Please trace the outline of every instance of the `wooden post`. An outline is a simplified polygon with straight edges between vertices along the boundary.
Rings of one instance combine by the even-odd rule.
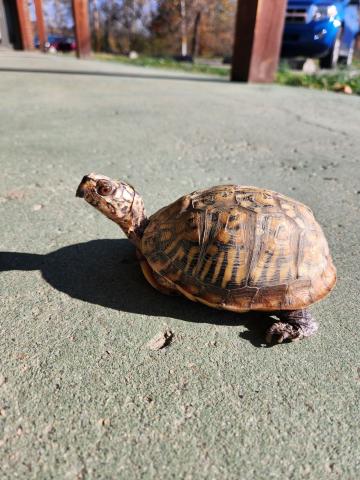
[[[27,0],[16,0],[17,12],[18,12],[19,26],[21,41],[23,50],[31,50],[34,48],[32,27],[31,25],[28,4]]]
[[[34,0],[35,6],[36,18],[38,34],[40,47],[40,50],[44,52],[45,50],[45,45],[47,41],[47,37],[46,32],[44,18],[43,13],[43,9],[42,0]]]
[[[254,82],[273,82],[278,64],[281,46],[282,36],[284,25],[287,0],[238,0],[236,19],[234,47],[231,76],[231,81]]]
[[[79,58],[88,56],[91,52],[91,47],[90,30],[89,23],[88,0],[72,0],[72,4],[74,20],[76,41],[77,57]]]

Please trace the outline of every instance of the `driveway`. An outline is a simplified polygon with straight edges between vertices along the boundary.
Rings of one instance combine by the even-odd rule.
[[[329,479],[353,480],[360,477],[359,452],[359,405],[360,371],[359,330],[360,98],[280,86],[231,84],[222,79],[62,57],[2,51],[0,55],[0,191],[1,227],[0,418],[0,467],[2,479],[242,479]],[[213,310],[179,298],[166,297],[151,288],[142,277],[131,246],[116,226],[74,196],[82,175],[93,171],[125,180],[138,187],[149,213],[200,187],[229,183],[260,186],[280,191],[310,205],[327,236],[340,279],[334,293],[311,309],[321,325],[318,334],[308,340],[266,348],[262,342],[268,320]],[[146,345],[154,336],[168,328],[174,333],[173,341],[165,348],[154,352]]]

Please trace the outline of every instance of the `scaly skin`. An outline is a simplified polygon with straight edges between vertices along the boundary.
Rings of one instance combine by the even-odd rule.
[[[76,192],[76,196],[83,198],[90,204],[99,210],[110,219],[119,225],[127,236],[137,248],[139,248],[142,236],[148,222],[145,212],[142,198],[133,187],[125,182],[112,180],[102,175],[97,175],[93,173],[84,176]]]
[[[307,309],[301,309],[303,310],[287,311],[280,312],[276,315],[280,318],[280,321],[273,324],[268,330],[266,336],[266,341],[268,344],[279,343],[286,341],[297,341],[315,334],[318,329],[318,324]]]

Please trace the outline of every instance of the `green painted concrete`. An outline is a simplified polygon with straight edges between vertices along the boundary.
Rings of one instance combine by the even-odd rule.
[[[360,478],[360,423],[359,403],[360,375],[359,330],[360,99],[331,93],[271,86],[229,84],[217,79],[64,58],[1,52],[0,57],[0,172],[1,253],[0,388],[0,479],[284,479],[329,479],[354,480]],[[310,204],[327,235],[339,276],[338,286],[331,296],[311,309],[321,324],[318,334],[309,340],[267,348],[262,347],[263,332],[270,320],[216,311],[181,299],[162,296],[145,283],[137,265],[132,248],[117,227],[75,196],[75,190],[83,175],[93,170],[134,183],[143,196],[149,213],[196,188],[231,182],[268,187]],[[147,342],[167,327],[175,334],[171,345],[161,351],[150,351]]]

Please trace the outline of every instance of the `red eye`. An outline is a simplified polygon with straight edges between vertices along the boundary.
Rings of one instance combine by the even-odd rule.
[[[111,183],[106,181],[99,181],[97,185],[96,186],[96,190],[99,195],[104,196],[110,195],[113,191],[113,187]]]

